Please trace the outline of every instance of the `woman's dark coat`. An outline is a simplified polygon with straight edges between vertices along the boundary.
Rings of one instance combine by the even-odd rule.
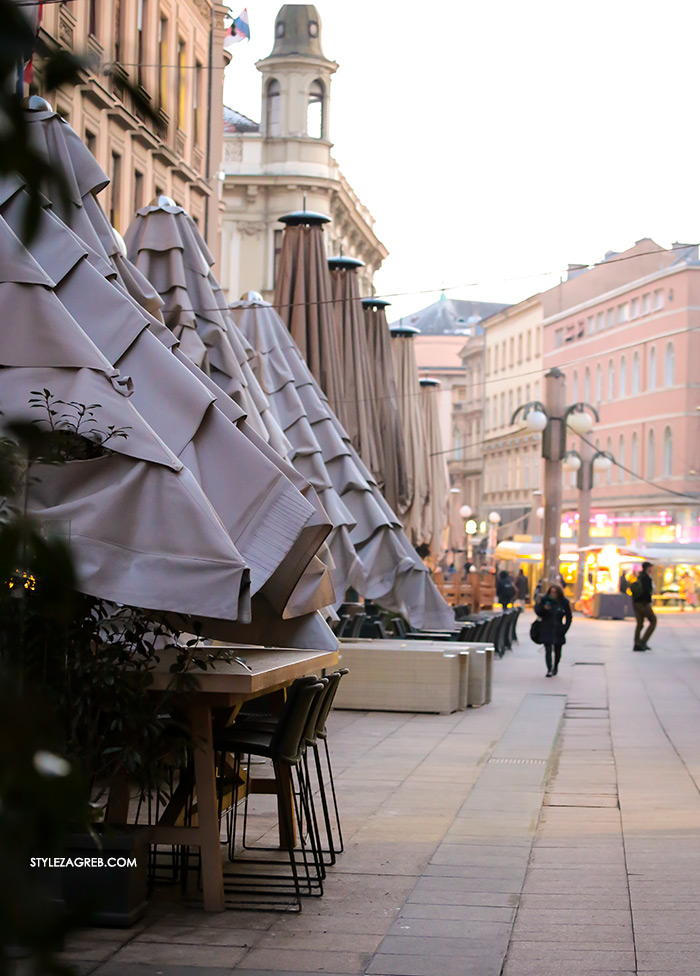
[[[544,595],[535,606],[535,612],[541,619],[541,639],[543,644],[561,645],[566,642],[565,634],[571,626],[572,618],[572,613],[569,601],[564,597],[557,600]]]

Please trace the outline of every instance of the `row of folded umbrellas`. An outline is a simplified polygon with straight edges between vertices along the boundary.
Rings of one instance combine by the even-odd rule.
[[[107,454],[58,466],[40,466],[28,486],[28,506],[43,522],[69,534],[83,589],[95,596],[168,614],[188,630],[198,621],[208,635],[238,642],[315,647],[335,646],[324,619],[350,588],[405,616],[416,627],[449,627],[454,620],[413,546],[438,537],[441,517],[430,510],[430,452],[425,439],[437,425],[434,394],[419,387],[410,337],[390,338],[381,302],[360,303],[354,262],[341,259],[329,268],[324,253],[321,216],[305,214],[288,216],[274,307],[252,293],[231,308],[211,271],[212,258],[192,218],[166,197],[138,211],[122,242],[97,200],[109,180],[76,134],[46,103],[35,102],[26,119],[33,140],[62,178],[63,188],[47,183],[37,232],[27,244],[21,239],[28,194],[19,175],[0,178],[0,291],[6,323],[0,334],[0,407],[5,417],[37,419],[31,391],[46,390],[61,402],[92,405],[99,428],[123,430],[127,436],[109,438]],[[422,452],[410,452],[416,430],[424,437]]]

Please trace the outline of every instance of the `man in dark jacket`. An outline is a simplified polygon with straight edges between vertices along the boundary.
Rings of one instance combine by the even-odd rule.
[[[513,603],[516,595],[515,587],[507,571],[503,570],[499,574],[496,586],[496,596],[498,601],[504,608]]]
[[[653,565],[649,562],[644,562],[636,582],[631,585],[630,590],[632,595],[634,611],[636,619],[636,625],[634,641],[634,651],[643,651],[650,650],[648,642],[656,627],[656,616],[652,608],[653,583],[648,571]],[[641,635],[645,620],[649,622],[645,634]]]
[[[517,593],[517,599],[523,610],[529,597],[529,584],[526,576],[521,566],[518,575],[515,580],[515,585]]]

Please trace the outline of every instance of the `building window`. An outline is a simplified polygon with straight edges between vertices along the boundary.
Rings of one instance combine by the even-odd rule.
[[[505,340],[503,340],[501,348],[501,370],[504,371],[506,370],[507,360],[507,345]]]
[[[323,138],[324,132],[324,86],[318,79],[311,84],[309,94],[307,108],[307,135],[313,138],[319,139]]]
[[[455,460],[462,460],[462,450],[463,446],[462,439],[462,435],[459,429],[455,428],[453,435],[453,440],[454,448],[453,455]]]
[[[595,316],[591,315],[587,319],[587,334],[590,335],[595,333]]]
[[[86,128],[85,133],[85,143],[88,149],[94,157],[96,156],[97,142],[96,135],[92,132]]]
[[[139,171],[134,169],[133,196],[133,209],[135,213],[143,206],[144,175]]]
[[[657,361],[656,350],[654,346],[652,346],[649,355],[649,366],[648,389],[651,390],[655,390],[657,383]]]
[[[530,402],[530,397],[531,391],[530,384],[526,384],[526,389],[525,398],[526,402]]]
[[[613,401],[615,397],[615,372],[614,361],[611,359],[608,364],[608,400]]]
[[[121,62],[124,54],[123,33],[123,10],[122,8],[123,0],[115,0],[114,7],[114,53],[115,61]]]
[[[640,360],[639,353],[635,352],[633,356],[631,390],[632,395],[637,395],[640,391]]]
[[[535,381],[534,386],[534,398],[535,400],[539,400],[540,396],[540,385],[539,381]]]
[[[583,399],[585,402],[589,402],[591,398],[591,382],[590,369],[586,367],[584,375]]]
[[[554,337],[554,347],[558,348],[564,345],[564,331],[563,327],[555,330]]]
[[[486,375],[490,375],[490,366],[491,354],[490,349],[486,349]]]
[[[280,109],[281,91],[280,84],[276,79],[272,79],[268,84],[266,98],[266,134],[269,136],[278,136],[280,133]]]
[[[168,22],[167,18],[161,15],[159,20],[158,39],[158,64],[159,86],[159,98],[160,106],[164,112],[167,112],[169,104],[168,93]]]
[[[508,394],[508,404],[507,425],[511,425],[511,420],[513,413],[513,391],[511,390]]]
[[[618,324],[621,324],[627,322],[629,318],[629,307],[627,303],[624,303],[617,306],[617,320]]]
[[[88,31],[91,36],[97,37],[98,33],[98,18],[97,16],[98,0],[89,0],[88,9]]]
[[[650,430],[648,435],[647,458],[647,479],[652,480],[655,476],[655,438],[653,429]]]
[[[532,334],[529,330],[526,337],[526,356],[527,360],[531,360],[532,348]]]
[[[523,338],[522,334],[519,334],[518,339],[518,364],[522,364],[523,360]]]
[[[622,483],[625,479],[625,473],[624,469],[625,461],[625,439],[623,435],[620,435],[619,441],[617,458],[618,464],[618,482]]]
[[[654,302],[653,306],[654,310],[659,310],[663,309],[664,305],[664,289],[658,289],[654,291]]]
[[[630,318],[633,319],[637,318],[639,315],[639,298],[635,298],[631,300],[630,307]]]
[[[503,391],[500,396],[500,425],[501,427],[505,426],[505,394]]]
[[[145,35],[147,20],[147,0],[138,0],[137,13],[137,77],[139,85],[144,86],[144,72],[143,67],[145,63],[146,41]]]
[[[599,364],[596,370],[596,403],[600,403],[602,401],[603,393],[603,371],[601,365]]]
[[[484,431],[488,430],[490,425],[489,422],[490,418],[489,414],[490,408],[490,398],[486,397],[484,404]]]
[[[666,347],[665,360],[665,385],[668,387],[673,386],[675,382],[675,353],[673,343],[669,342]]]
[[[651,297],[650,293],[642,294],[642,315],[648,314],[651,309]]]
[[[511,337],[509,343],[509,366],[512,368],[514,365],[514,360],[515,342],[514,337]]]
[[[185,82],[186,66],[186,42],[180,38],[178,42],[177,81],[177,127],[180,131],[184,131],[185,127],[186,97],[187,87]]]
[[[672,474],[673,452],[673,441],[671,427],[666,427],[664,432],[663,447],[663,476],[671,478]]]
[[[122,158],[120,154],[113,151],[111,155],[111,182],[110,213],[110,222],[115,229],[120,230],[120,206],[121,184],[121,168]]]
[[[596,328],[597,332],[603,331],[604,327],[604,312],[599,312],[596,316]]]
[[[282,229],[275,229],[273,235],[273,265],[274,283],[276,283],[278,274],[283,242],[283,235],[284,233]]]
[[[195,73],[193,89],[193,136],[196,145],[200,145],[204,139],[203,118],[204,95],[203,90],[204,72],[202,63],[196,60],[195,67]]]
[[[639,451],[638,436],[636,432],[632,434],[631,443],[631,451],[630,466],[633,477],[638,476],[639,462]]]
[[[607,310],[606,319],[606,327],[609,328],[613,327],[615,323],[615,310],[616,309],[612,308]]]
[[[620,362],[619,391],[619,396],[624,398],[627,394],[627,389],[626,382],[627,378],[626,365],[626,359],[623,355]]]

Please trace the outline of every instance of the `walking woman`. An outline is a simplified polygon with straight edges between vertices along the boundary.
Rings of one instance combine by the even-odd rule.
[[[536,603],[535,612],[542,620],[541,631],[541,636],[545,649],[547,672],[547,677],[555,676],[558,672],[562,646],[567,641],[565,636],[571,625],[572,619],[571,607],[561,587],[553,584],[548,587],[546,594]]]

